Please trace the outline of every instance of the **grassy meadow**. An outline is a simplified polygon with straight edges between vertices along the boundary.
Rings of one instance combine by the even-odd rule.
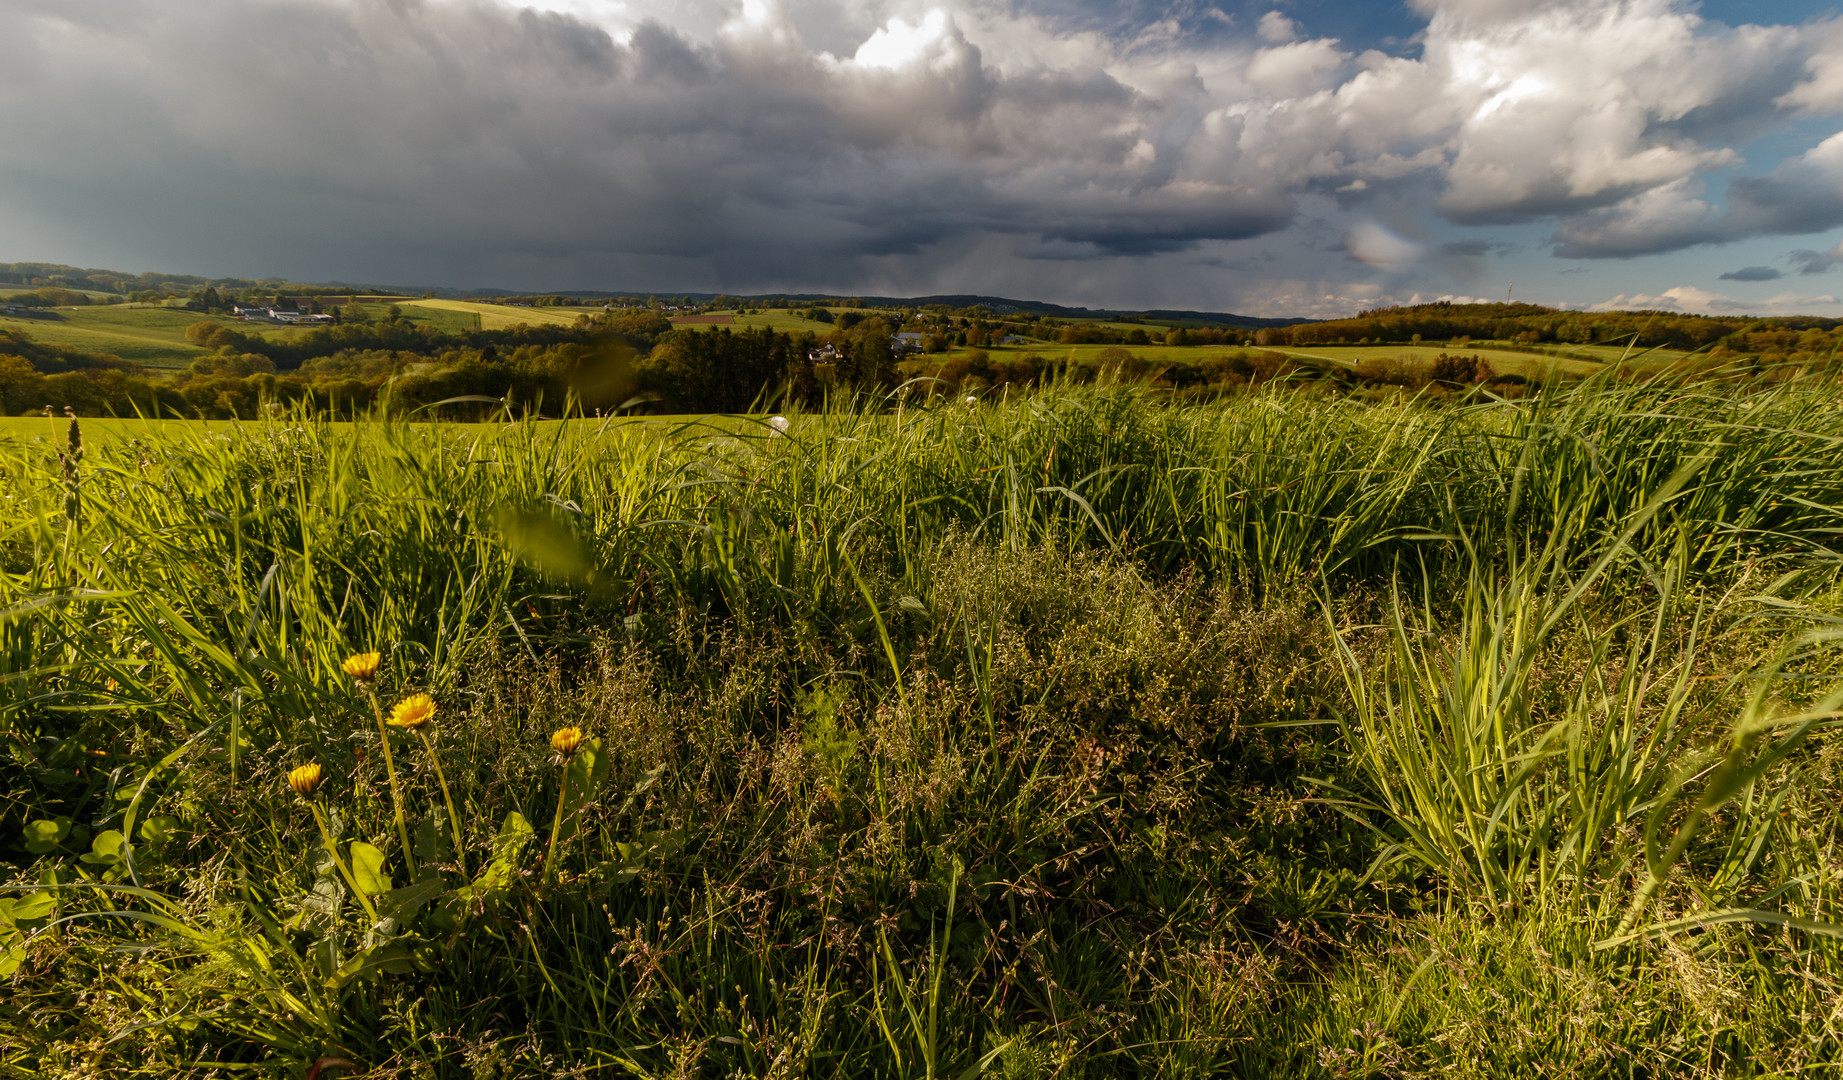
[[[565,307],[545,308],[512,306],[488,303],[438,299],[406,300],[400,305],[406,317],[420,325],[429,325],[445,330],[487,329],[494,330],[517,325],[572,325],[582,314],[601,313],[602,307]]]
[[[76,348],[88,352],[115,355],[150,368],[181,368],[210,351],[188,342],[183,334],[188,326],[209,316],[182,309],[136,305],[52,308],[53,318],[20,318],[0,316],[0,329],[21,330],[37,341]],[[242,329],[243,325],[225,316],[213,320]]]
[[[1273,387],[1183,408],[1133,386],[1056,386],[1000,404],[833,408],[790,417],[458,425],[313,420],[25,430],[0,440],[0,1076],[746,1077],[1818,1077],[1843,1075],[1843,745],[1842,469],[1835,384],[1690,385],[1591,378],[1526,400],[1382,405]]]
[[[152,305],[119,304],[54,309],[55,318],[0,318],[0,329],[17,329],[44,343],[119,356],[152,369],[179,370],[213,351],[188,342],[184,331],[198,321],[214,321],[242,333],[286,340],[307,332],[300,328],[242,322],[231,317]],[[1308,360],[1324,360],[1351,367],[1368,358],[1426,364],[1442,352],[1482,357],[1501,375],[1518,375],[1534,380],[1588,375],[1624,358],[1627,350],[1612,346],[1559,346],[1544,352],[1495,348],[1490,341],[1459,344],[1282,347],[1278,350]],[[369,319],[383,319],[394,305],[408,324],[449,333],[481,329],[500,330],[521,325],[574,325],[580,316],[602,314],[601,306],[539,308],[431,298],[369,301],[359,308]],[[1092,365],[1110,349],[1122,348],[1151,363],[1192,361],[1236,350],[1229,346],[1146,346],[1068,345],[1054,342],[1027,341],[984,349],[993,358],[1031,355]],[[806,318],[792,309],[768,309],[733,315],[732,329],[766,327],[782,333],[808,332],[823,336],[835,326]],[[1684,359],[1681,351],[1646,350],[1633,362],[1643,368]],[[1099,324],[1114,329],[1144,328],[1159,337],[1166,328],[1159,324]],[[928,358],[937,362],[967,354],[963,346]],[[685,323],[678,328],[694,332],[718,328],[712,323]]]
[[[697,331],[714,329],[725,325],[734,330],[748,328],[765,327],[784,333],[810,333],[822,336],[834,330],[836,325],[807,318],[799,312],[806,309],[757,309],[746,312],[722,311],[709,313],[730,316],[731,322],[724,324],[691,322],[674,323],[679,329]],[[837,313],[850,309],[838,307],[827,309]]]
[[[241,321],[231,316],[154,305],[120,304],[51,309],[55,318],[0,316],[0,329],[21,330],[37,341],[122,357],[152,369],[183,369],[194,360],[213,352],[186,340],[186,329],[202,320],[217,323],[242,333],[285,340],[309,332],[304,328]],[[516,325],[574,324],[579,316],[602,308],[518,308],[499,305],[430,299],[395,301],[406,322],[447,332],[503,328]],[[372,319],[384,319],[394,302],[387,300],[359,304],[359,309]]]

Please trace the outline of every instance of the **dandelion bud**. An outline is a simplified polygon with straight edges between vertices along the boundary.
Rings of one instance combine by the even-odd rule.
[[[312,795],[322,781],[323,767],[318,762],[295,767],[288,775],[288,785],[294,793],[304,798]]]
[[[378,671],[381,663],[381,653],[373,651],[353,654],[344,660],[341,665],[344,673],[355,680],[364,681],[374,678]]]
[[[392,726],[412,730],[422,727],[431,720],[436,710],[436,702],[427,694],[415,694],[399,702],[392,710],[388,723]]]
[[[585,739],[583,733],[578,727],[568,726],[556,730],[551,737],[551,745],[553,750],[566,757],[572,755]]]

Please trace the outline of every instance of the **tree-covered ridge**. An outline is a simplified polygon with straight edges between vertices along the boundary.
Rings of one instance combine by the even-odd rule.
[[[32,325],[0,333],[0,416],[67,407],[83,415],[249,417],[298,403],[339,416],[378,407],[465,419],[509,407],[518,412],[639,410],[672,413],[729,412],[772,401],[817,406],[840,392],[884,392],[915,378],[921,393],[1035,387],[1052,378],[1080,381],[1107,374],[1166,387],[1180,401],[1203,398],[1283,377],[1337,392],[1455,394],[1482,387],[1513,396],[1655,346],[1677,351],[1648,358],[1626,374],[1642,378],[1659,366],[1785,379],[1832,367],[1843,321],[1817,318],[1742,319],[1653,312],[1572,312],[1528,304],[1439,304],[1371,310],[1349,320],[1251,329],[1124,317],[1102,321],[939,305],[902,309],[819,304],[768,311],[738,307],[736,317],[765,315],[774,325],[709,326],[731,315],[685,319],[686,307],[658,300],[558,312],[543,321],[484,329],[462,323],[428,324],[425,309],[355,296],[288,297],[302,309],[325,312],[332,325],[292,329],[232,322],[222,314],[230,294],[207,284],[189,306],[204,309],[184,335],[187,346],[209,351],[172,376],[107,353],[34,340]]]
[[[156,271],[138,273],[37,262],[0,263],[0,292],[8,291],[7,286],[22,286],[34,291],[56,290],[68,293],[73,290],[106,293],[129,299],[148,301],[182,297],[200,298],[207,288],[221,293],[260,294],[284,293],[291,296],[342,295],[358,292],[380,294],[380,289],[337,283],[310,285],[274,278],[207,277]],[[58,303],[85,303],[88,297],[72,300],[60,298]]]
[[[1259,343],[1276,345],[1402,343],[1419,340],[1446,341],[1463,338],[1533,344],[1589,345],[1610,343],[1692,350],[1722,346],[1732,352],[1760,354],[1827,351],[1837,345],[1836,331],[1843,320],[1811,316],[1760,318],[1748,316],[1712,316],[1663,311],[1578,312],[1523,303],[1461,304],[1445,303],[1372,309],[1350,318],[1257,331]]]

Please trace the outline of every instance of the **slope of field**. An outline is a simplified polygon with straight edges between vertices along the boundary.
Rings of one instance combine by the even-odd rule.
[[[185,340],[185,329],[200,321],[216,322],[244,334],[285,338],[305,332],[298,328],[258,322],[244,322],[224,314],[212,314],[154,305],[124,304],[120,305],[53,309],[57,318],[0,318],[0,327],[22,330],[37,341],[119,356],[155,369],[179,369],[209,351]],[[381,318],[388,305],[377,305],[372,313]]]
[[[1469,344],[1450,348],[1427,345],[1328,346],[1280,347],[1275,350],[1299,357],[1327,359],[1350,367],[1365,359],[1402,359],[1420,363],[1430,363],[1441,354],[1470,357],[1475,356],[1487,361],[1499,375],[1517,374],[1530,379],[1554,374],[1583,375],[1600,369],[1603,365],[1589,360],[1547,356],[1526,352],[1492,349],[1487,345],[1477,346]]]
[[[728,323],[694,322],[681,322],[674,320],[674,328],[696,331],[713,329],[718,325],[726,325],[734,329],[765,327],[785,333],[808,332],[818,335],[822,335],[836,329],[836,325],[806,318],[792,311],[774,309],[745,314],[726,312],[712,313],[716,315],[728,315],[732,318]],[[833,311],[846,310],[841,308]]]
[[[455,328],[496,330],[518,325],[572,325],[581,314],[601,312],[602,308],[545,308],[514,306],[477,302],[428,298],[400,302],[406,316],[416,322],[420,312],[456,313],[473,316],[475,321],[470,325]]]
[[[1282,347],[1271,350],[1306,359],[1318,359],[1351,368],[1364,359],[1404,359],[1418,363],[1430,363],[1441,354],[1476,356],[1489,362],[1500,375],[1516,374],[1532,379],[1552,374],[1585,375],[1604,366],[1590,361],[1474,346],[1443,348],[1434,346],[1382,345],[1378,346],[1338,346]],[[1137,358],[1154,363],[1187,363],[1241,351],[1241,346],[1169,346],[1069,345],[1041,342],[1024,343],[990,347],[984,350],[992,359],[1035,354],[1047,360],[1065,360],[1085,364],[1102,363],[1109,356],[1123,351]],[[967,355],[970,349],[960,348],[925,358],[938,361]]]
[[[65,286],[52,286],[65,292],[77,293],[96,300],[120,299],[118,294],[91,289],[70,288]],[[0,297],[33,292],[42,287],[27,284],[0,282]]]
[[[184,340],[184,329],[207,316],[181,309],[121,305],[104,307],[55,308],[56,318],[0,318],[0,327],[21,330],[40,342],[68,346],[90,352],[113,354],[153,368],[180,368],[207,351]],[[236,325],[232,319],[218,319],[228,325]]]
[[[190,441],[215,435],[264,440],[289,437],[286,432],[302,430],[303,422],[298,416],[282,414],[273,419],[235,420],[162,419],[83,417],[80,422],[84,442],[89,447],[109,446],[129,439]],[[573,439],[615,438],[638,430],[703,430],[713,433],[762,433],[766,418],[710,414],[658,414],[587,419],[519,421],[517,428],[550,437],[559,435]],[[66,439],[69,421],[59,414],[50,418],[39,416],[0,417],[0,443],[61,445]],[[464,425],[412,422],[401,425],[407,429],[447,436],[463,435],[486,440],[497,438],[505,425],[488,422]],[[360,433],[381,430],[374,423],[315,419],[304,423],[325,431]]]

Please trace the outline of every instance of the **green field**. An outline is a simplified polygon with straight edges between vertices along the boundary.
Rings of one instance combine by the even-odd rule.
[[[0,297],[5,297],[25,293],[33,292],[42,287],[22,284],[0,282]],[[73,289],[62,286],[53,286],[64,291],[81,294],[95,300],[103,300],[120,299],[116,294],[95,290],[81,289]]]
[[[1489,343],[1449,347],[1425,345],[1327,346],[1279,347],[1275,350],[1296,356],[1321,358],[1352,366],[1363,359],[1387,359],[1408,358],[1421,363],[1429,363],[1440,354],[1477,356],[1487,361],[1498,374],[1514,374],[1537,378],[1552,374],[1585,375],[1601,369],[1604,365],[1587,360],[1545,356],[1526,352],[1492,349]],[[1663,354],[1654,353],[1646,359],[1654,359]],[[1669,354],[1680,358],[1681,353]]]
[[[781,332],[806,332],[823,335],[836,329],[835,325],[809,319],[797,314],[781,309],[776,309],[754,314],[735,316],[736,327],[750,327],[765,326]],[[834,314],[846,309],[835,309]]]
[[[56,319],[0,317],[0,328],[23,330],[36,341],[68,346],[90,352],[111,354],[157,369],[179,369],[209,351],[185,340],[185,329],[200,321],[213,321],[244,333],[265,336],[286,336],[302,333],[300,329],[259,323],[245,323],[226,315],[217,315],[153,305],[125,304],[121,305],[55,308]]]
[[[224,436],[242,441],[271,439],[277,431],[298,427],[298,418],[284,416],[271,420],[240,421],[232,420],[85,418],[80,421],[85,443],[92,447],[111,446],[131,440],[190,442]],[[612,439],[640,430],[726,432],[754,432],[765,419],[711,414],[667,414],[596,419],[519,421],[517,429],[547,437],[561,433],[572,439]],[[0,417],[0,445],[62,444],[69,422],[60,415],[49,418],[40,416]],[[462,426],[410,422],[404,425],[406,430],[466,434],[489,440],[495,438],[504,425],[486,422]],[[313,425],[334,432],[364,432],[373,428],[364,422],[314,420]]]
[[[837,329],[836,325],[809,319],[786,309],[770,309],[747,315],[730,312],[709,312],[713,315],[731,315],[734,321],[729,324],[695,323],[677,324],[679,329],[697,331],[713,329],[727,324],[732,330],[750,327],[766,327],[782,332],[808,332],[818,335],[823,335]],[[835,313],[854,309],[838,308],[828,308]]]
[[[1604,365],[1588,361],[1493,349],[1487,345],[1448,349],[1436,346],[1386,345],[1378,346],[1338,346],[1274,347],[1275,351],[1302,358],[1321,360],[1352,368],[1361,360],[1406,358],[1418,363],[1429,363],[1441,353],[1485,358],[1499,374],[1515,374],[1538,379],[1552,374],[1585,375],[1602,369]],[[1030,343],[993,347],[983,350],[993,359],[1033,355],[1049,360],[1065,360],[1083,364],[1102,363],[1105,356],[1122,350],[1150,363],[1186,363],[1243,351],[1241,346],[1168,346],[1068,345],[1052,343]],[[958,347],[946,353],[926,355],[911,362],[919,365],[966,356],[970,350]],[[1663,353],[1655,351],[1644,359],[1652,362]]]
[[[208,351],[184,341],[185,328],[205,317],[199,313],[158,307],[100,306],[54,309],[58,319],[0,317],[0,328],[22,330],[38,341],[77,348],[84,351],[111,354],[154,368],[179,368]]]
[[[207,351],[184,340],[185,328],[206,318],[245,333],[287,338],[306,331],[157,306],[124,305],[56,309],[57,319],[0,319],[0,328],[17,328],[44,342],[117,355],[155,369],[180,369]],[[1283,347],[1279,351],[1349,366],[1367,358],[1430,360],[1442,352],[1484,357],[1499,374],[1538,379],[1556,375],[1585,375],[1621,358],[1625,350],[1615,346],[1567,346],[1563,355],[1496,349],[1487,341],[1458,346],[1402,345]],[[367,302],[361,309],[370,318],[383,319],[394,305],[410,323],[446,332],[503,328],[523,324],[573,325],[580,316],[600,314],[600,307],[524,308],[475,302],[431,299]],[[1144,346],[1064,345],[1048,341],[987,348],[993,358],[1034,354],[1047,359],[1094,363],[1110,349],[1124,348],[1136,357],[1156,363],[1206,359],[1234,349],[1229,346]],[[782,332],[828,333],[835,327],[778,309],[764,313],[735,316],[734,328],[767,327]],[[1632,362],[1644,368],[1683,358],[1683,352],[1647,349]],[[938,360],[966,355],[963,348],[928,358]],[[679,329],[699,331],[714,324],[686,324]],[[1120,329],[1139,324],[1117,324]]]
[[[208,351],[185,340],[185,329],[199,321],[214,321],[245,334],[284,338],[308,332],[300,328],[244,322],[227,315],[213,315],[162,306],[126,304],[55,309],[56,319],[0,317],[0,328],[22,330],[38,341],[120,356],[154,369],[180,369]],[[408,322],[448,332],[465,331],[482,325],[494,329],[521,323],[570,325],[587,309],[525,309],[430,299],[374,302],[359,305],[368,318],[383,319],[393,305],[399,308]]]
[[[84,456],[58,460],[66,425],[25,419],[0,432],[0,1077],[657,1077],[977,1078],[1830,1077],[1843,1059],[1843,566],[1834,549],[1843,496],[1836,384],[1641,384],[1589,376],[1528,399],[1401,404],[1268,389],[1183,408],[1139,387],[1056,387],[1010,403],[793,414],[785,433],[745,417],[503,424],[82,422]]]
[[[516,325],[572,325],[580,315],[601,313],[601,307],[557,308],[523,307],[474,302],[437,299],[421,299],[401,302],[407,318],[445,329],[501,329]],[[451,316],[469,316],[473,318],[455,318]]]

